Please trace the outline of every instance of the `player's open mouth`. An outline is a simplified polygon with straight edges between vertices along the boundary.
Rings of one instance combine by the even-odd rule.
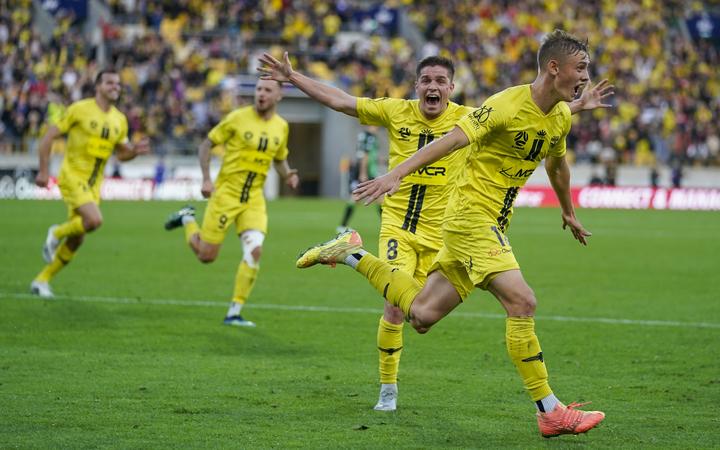
[[[440,96],[435,94],[427,94],[425,98],[427,104],[431,106],[436,106],[440,104]]]
[[[578,93],[583,89],[584,85],[584,83],[580,83],[574,87],[574,94],[576,97]]]

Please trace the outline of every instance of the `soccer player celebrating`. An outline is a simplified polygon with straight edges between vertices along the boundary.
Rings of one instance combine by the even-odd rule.
[[[63,160],[58,178],[60,191],[68,209],[68,221],[59,225],[54,225],[49,228],[43,250],[43,256],[47,264],[31,283],[31,293],[48,298],[53,297],[49,282],[59,271],[69,263],[84,240],[86,234],[95,231],[102,225],[103,219],[99,208],[101,187],[105,165],[113,152],[120,161],[127,161],[149,152],[149,141],[144,139],[133,145],[128,142],[128,126],[126,116],[115,107],[121,92],[120,75],[112,69],[99,72],[95,81],[95,97],[74,102],[59,121],[48,129],[39,146],[39,169],[35,181],[38,186],[47,188],[49,177],[49,160],[52,143],[59,136],[67,134],[68,138],[66,154]]]
[[[548,376],[539,342],[534,330],[535,296],[523,277],[505,232],[513,213],[512,206],[518,192],[542,159],[546,159],[545,168],[561,205],[563,228],[569,228],[574,238],[585,246],[590,234],[576,218],[569,190],[570,171],[565,157],[566,147],[565,140],[571,125],[569,102],[589,81],[587,44],[561,30],[555,30],[545,38],[538,52],[538,76],[532,84],[511,87],[491,97],[480,107],[464,117],[450,133],[426,146],[382,177],[361,184],[354,193],[357,199],[369,202],[385,194],[392,195],[401,189],[403,179],[454,151],[465,148],[466,168],[453,190],[443,223],[443,246],[434,261],[425,285],[365,251],[359,235],[353,231],[349,231],[328,242],[309,249],[298,258],[297,266],[302,268],[318,264],[344,263],[363,274],[388,301],[401,308],[413,327],[423,334],[461,303],[475,287],[488,290],[498,299],[507,312],[506,327],[507,350],[537,408],[537,421],[543,437],[586,432],[604,420],[604,412],[577,410],[577,404],[565,405],[558,400],[548,384]]]
[[[446,58],[435,56],[424,58],[416,67],[415,100],[384,98],[375,99],[354,97],[343,91],[311,79],[293,70],[286,52],[283,63],[266,53],[259,59],[264,66],[259,68],[265,78],[290,82],[314,99],[335,110],[358,118],[363,124],[384,126],[389,132],[389,168],[393,169],[400,166],[421,148],[453,130],[458,120],[472,112],[472,108],[453,103],[448,100],[454,89],[454,64]],[[433,260],[443,244],[442,230],[444,213],[454,180],[463,171],[465,156],[462,152],[448,153],[429,164],[418,166],[401,181],[396,192],[384,199],[379,242],[379,253],[384,265],[408,275],[418,287],[424,284]],[[393,411],[397,408],[399,360],[403,346],[402,331],[405,314],[400,308],[386,301],[378,329],[377,339],[381,388],[376,410]],[[593,89],[586,89],[581,97],[570,105],[572,112],[606,106],[601,102],[613,89],[604,80]]]
[[[289,129],[287,121],[276,113],[276,106],[282,97],[282,84],[276,81],[258,80],[255,88],[254,105],[242,107],[230,113],[208,133],[208,137],[200,144],[199,157],[203,180],[201,190],[203,196],[210,199],[200,229],[195,220],[195,208],[189,205],[172,214],[165,224],[165,229],[170,230],[183,226],[185,231],[185,240],[201,263],[211,263],[216,259],[229,226],[234,224],[243,248],[243,258],[237,270],[233,297],[223,324],[238,326],[255,327],[254,323],[243,318],[241,311],[251,292],[257,277],[264,239],[267,232],[267,215],[263,187],[271,162],[290,188],[296,189],[299,183],[298,170],[291,169],[287,162],[288,150],[287,146]],[[225,145],[225,154],[217,179],[214,184],[210,175],[210,162],[211,150],[214,145]]]

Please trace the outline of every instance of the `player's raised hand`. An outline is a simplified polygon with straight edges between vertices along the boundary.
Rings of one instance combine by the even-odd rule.
[[[598,108],[609,108],[613,105],[604,102],[605,99],[614,94],[615,85],[609,84],[609,79],[604,79],[594,86],[593,86],[591,80],[586,84],[579,99],[583,110],[590,110]]]
[[[389,173],[371,180],[360,183],[352,193],[353,200],[358,201],[363,201],[366,206],[373,202],[377,199],[386,194],[389,196],[395,193],[399,188],[401,180],[400,178],[393,176],[392,172]]]
[[[281,82],[290,82],[290,77],[293,72],[289,57],[288,52],[284,52],[283,58],[283,62],[281,62],[268,53],[264,53],[258,60],[262,65],[257,70],[263,74],[260,78],[262,79],[273,80]]]
[[[210,198],[211,195],[214,190],[214,185],[212,181],[210,180],[203,180],[201,188],[201,193],[204,198]]]
[[[574,215],[562,214],[563,225],[563,229],[569,227],[573,237],[583,245],[587,247],[587,237],[591,237],[592,233],[585,229],[581,223],[577,219]]]

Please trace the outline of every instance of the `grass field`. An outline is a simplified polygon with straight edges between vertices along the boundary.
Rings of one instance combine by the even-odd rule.
[[[161,226],[167,214],[181,204],[108,202],[102,205],[106,224],[89,238],[73,262],[52,284],[58,299],[45,301],[27,295],[29,283],[42,264],[40,250],[48,225],[62,221],[66,212],[61,202],[0,201],[0,448],[707,448],[720,447],[720,276],[720,213],[580,210],[580,219],[595,235],[584,249],[561,230],[558,210],[518,209],[509,235],[523,270],[539,299],[537,328],[555,392],[564,402],[593,400],[592,408],[606,411],[606,422],[586,435],[545,440],[538,435],[533,407],[505,351],[503,310],[489,294],[479,291],[424,337],[406,327],[397,413],[372,412],[378,389],[375,336],[382,300],[360,276],[345,267],[296,270],[293,263],[299,250],[331,236],[341,214],[342,202],[322,200],[283,200],[269,204],[270,225],[259,280],[244,314],[259,325],[254,330],[221,326],[241,252],[239,242],[230,234],[218,260],[213,265],[200,265],[184,244],[181,231],[165,232]],[[373,209],[360,209],[353,223],[373,249],[379,221]]]

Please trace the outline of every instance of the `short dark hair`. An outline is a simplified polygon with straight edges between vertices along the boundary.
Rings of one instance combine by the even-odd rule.
[[[428,56],[430,57],[423,58],[418,64],[416,68],[416,77],[419,78],[421,70],[426,67],[435,66],[440,66],[444,67],[448,70],[449,74],[450,81],[452,81],[454,76],[455,71],[453,62],[449,59],[441,56]]]
[[[560,29],[556,29],[547,35],[543,40],[538,51],[537,58],[538,67],[542,69],[551,59],[562,60],[567,56],[574,55],[580,52],[588,53],[588,39],[582,40]]]
[[[102,81],[103,75],[108,74],[118,74],[120,73],[116,70],[111,68],[106,68],[108,69],[102,69],[96,76],[94,84],[95,86],[99,85]]]

